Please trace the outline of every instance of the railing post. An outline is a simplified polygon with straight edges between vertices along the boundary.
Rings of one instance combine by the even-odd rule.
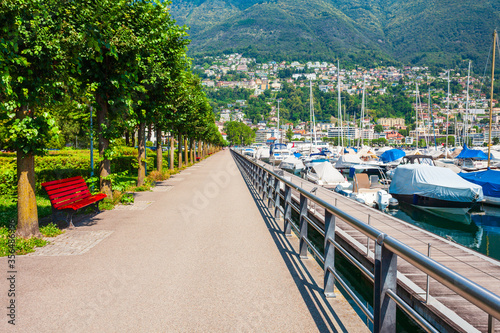
[[[264,181],[264,176],[266,173],[263,168],[259,168],[260,174],[259,178],[260,186],[260,194],[262,197],[262,201],[264,201],[265,195],[265,190],[266,192]]]
[[[302,194],[300,194],[300,249],[299,254],[301,259],[306,259],[308,258],[307,253],[307,244],[305,240],[307,237],[308,223],[305,217],[308,213],[308,206],[307,208],[308,199]]]
[[[335,247],[333,243],[332,243],[335,239],[335,216],[329,211],[325,208],[325,229],[324,252],[324,293],[326,297],[335,297],[335,291],[334,286],[335,280],[334,276],[330,271],[335,271],[334,260],[335,262]]]
[[[272,203],[273,193],[274,184],[276,181],[276,179],[269,173],[267,173],[267,185],[266,187],[268,204],[268,208],[270,208],[272,207]]]
[[[286,237],[291,237],[291,223],[290,225],[292,207],[291,204],[291,188],[286,183],[285,185],[285,193],[284,198],[285,202],[284,217],[284,233]]]
[[[494,333],[495,331],[495,318],[490,314],[488,314],[488,333]]]
[[[258,178],[257,176],[258,182],[258,192],[262,197],[263,189],[263,182],[262,175],[263,171],[262,168],[258,168],[258,173],[257,171]]]
[[[430,277],[427,273],[426,288],[426,299],[425,303],[428,304],[429,300],[430,288]],[[430,259],[431,255],[431,243],[428,243],[428,256]]]
[[[280,207],[280,183],[281,183],[279,179],[273,177],[274,179],[274,195],[275,193],[274,200],[274,208],[275,208],[274,212],[275,218],[280,218],[281,214]]]
[[[377,239],[375,243],[374,287],[374,301],[373,305],[374,323],[374,332],[377,333],[396,332],[396,303],[391,299],[387,293],[388,288],[396,292],[397,284],[397,256],[386,248],[383,244],[386,236],[385,234],[381,234]]]
[[[254,187],[256,187],[256,170],[257,172],[256,167],[255,165],[250,165],[249,170],[250,168],[251,173],[251,177],[253,182]]]

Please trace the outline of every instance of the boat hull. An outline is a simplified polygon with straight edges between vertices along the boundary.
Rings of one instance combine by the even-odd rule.
[[[393,197],[397,199],[399,202],[403,202],[417,206],[429,207],[440,208],[469,208],[469,209],[478,204],[479,203],[473,202],[464,202],[450,201],[421,196],[416,194],[407,195],[391,193]]]

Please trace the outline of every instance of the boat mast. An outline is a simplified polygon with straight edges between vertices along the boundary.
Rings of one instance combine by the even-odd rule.
[[[450,70],[448,70],[448,84],[447,103],[447,108],[446,131],[446,141],[445,154],[446,154],[445,158],[447,158],[448,153],[448,146],[449,120],[449,114],[450,108],[449,110],[450,96]]]
[[[493,37],[493,52],[492,63],[491,80],[490,101],[489,125],[489,129],[488,148],[488,169],[490,166],[490,159],[491,143],[492,121],[493,99],[494,81],[495,59],[495,50],[496,44],[497,34],[496,30],[494,30]]]
[[[466,115],[464,123],[464,131],[465,131],[464,135],[465,139],[465,143],[468,143],[468,134],[467,129],[469,114],[469,90],[470,76],[470,72],[471,62],[469,59],[468,72],[467,85],[466,104]]]
[[[312,120],[311,125],[312,123],[312,129],[311,133],[313,142],[311,146],[311,151],[312,149],[312,145],[316,144],[316,138],[315,121],[314,108],[313,101],[312,84],[312,80],[310,80],[310,115]]]
[[[344,116],[347,122],[347,130],[346,134],[347,142],[347,146],[350,146],[350,119],[347,113],[346,112],[346,106],[344,103]]]
[[[363,138],[363,122],[365,115],[365,94],[366,82],[366,78],[363,74],[363,82],[362,101],[361,109],[360,126],[360,137],[358,140],[358,146],[362,147],[363,141],[362,136]],[[360,139],[361,141],[361,146],[360,143]]]
[[[418,132],[418,100],[419,94],[418,83],[416,83],[416,101],[415,105],[416,113],[416,121],[415,125],[416,139],[416,150],[418,150],[418,143],[419,139]]]
[[[429,106],[430,114],[432,122],[433,138],[434,136],[435,149],[437,150],[436,136],[435,133],[435,127],[432,108],[431,91],[429,86]]]
[[[278,125],[277,128],[278,126],[278,131],[279,143],[282,143],[282,141],[280,127],[280,121],[279,110],[280,112],[279,105],[280,101],[279,99],[277,100],[278,106],[278,122],[277,120]]]
[[[427,147],[427,149],[429,148],[429,144],[430,126],[430,91],[429,93],[428,111],[428,119],[426,124],[425,122],[425,128],[426,132],[425,137],[425,143]],[[428,89],[430,90],[430,88]]]
[[[338,111],[340,127],[340,137],[341,147],[343,147],[343,128],[341,102],[340,82],[340,70],[339,59],[337,68],[338,74],[338,85],[337,83],[338,90]]]

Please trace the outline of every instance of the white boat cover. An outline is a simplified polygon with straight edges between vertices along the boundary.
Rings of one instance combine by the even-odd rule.
[[[265,158],[269,158],[269,147],[262,147],[257,150],[256,155],[255,153],[256,158],[260,159]]]
[[[466,202],[481,201],[483,197],[482,187],[465,180],[451,170],[446,168],[417,164],[407,164],[398,166],[395,170],[389,190],[391,194],[411,195],[416,194],[427,197],[443,200],[459,202]]]
[[[358,155],[347,154],[345,155],[341,155],[337,161],[336,164],[336,166],[341,166],[355,164],[359,164],[363,163]]]
[[[318,176],[318,178],[324,182],[326,184],[341,183],[345,182],[345,178],[344,177],[338,170],[334,168],[330,162],[323,162],[315,164],[312,168]]]
[[[290,156],[281,161],[280,165],[280,169],[282,166],[289,165],[294,165],[292,166],[296,169],[301,169],[305,168],[303,161],[293,155]]]

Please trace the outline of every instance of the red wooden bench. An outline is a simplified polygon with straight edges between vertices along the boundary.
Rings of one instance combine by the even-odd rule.
[[[85,181],[81,176],[80,176],[47,182],[41,184],[49,196],[52,207],[52,213],[53,221],[55,221],[55,213],[58,211],[62,211],[67,212],[67,221],[69,226],[73,228],[72,218],[74,213],[80,209],[88,206],[94,204],[97,213],[99,211],[98,206],[98,202],[104,199],[107,195],[100,193],[92,196]]]

